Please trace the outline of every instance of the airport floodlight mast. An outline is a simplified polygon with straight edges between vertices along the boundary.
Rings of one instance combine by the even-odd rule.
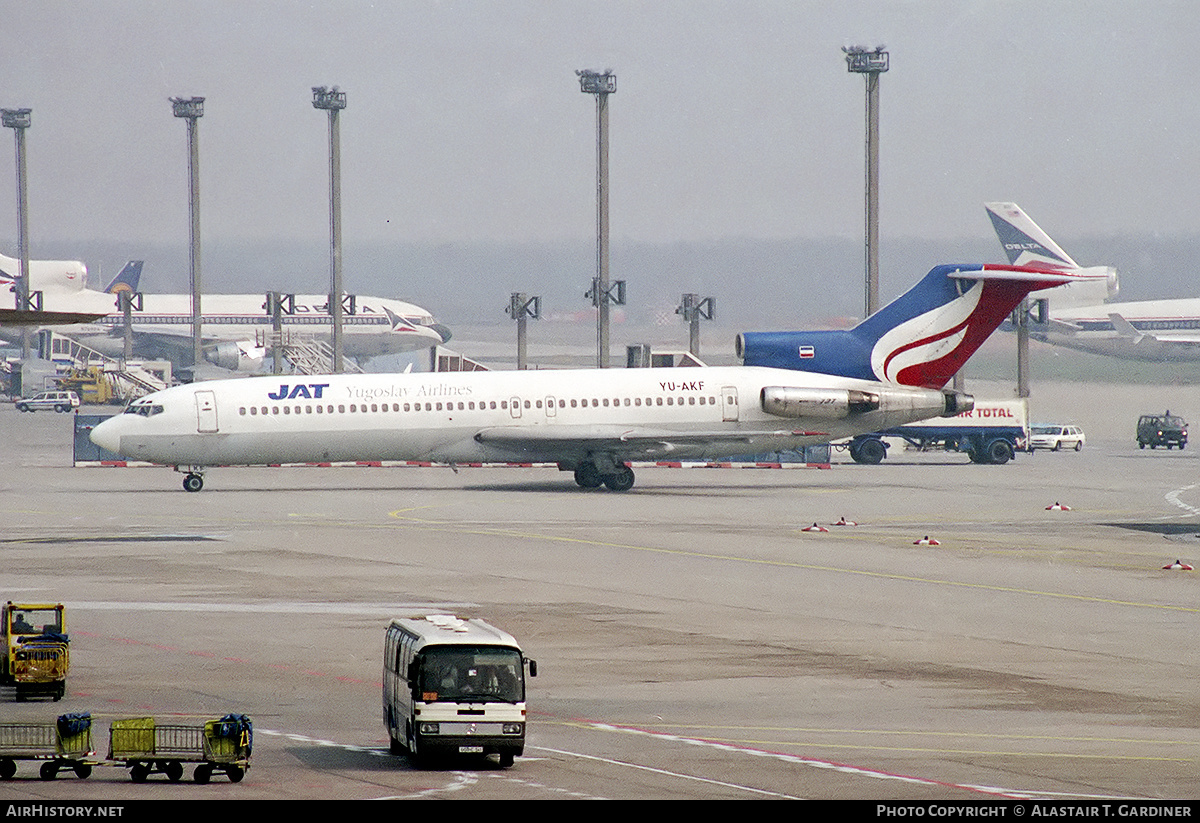
[[[590,291],[586,294],[597,308],[597,368],[609,367],[609,303],[624,305],[624,285],[622,280],[619,299],[610,294],[609,270],[608,147],[608,96],[616,92],[616,77],[610,69],[603,72],[586,70],[576,70],[582,93],[595,95],[597,107],[597,272]]]
[[[513,292],[511,295],[509,307],[505,310],[517,323],[517,370],[527,370],[527,348],[526,341],[527,319],[531,318],[537,321],[541,316],[541,296],[529,296],[524,293]]]
[[[330,222],[330,245],[331,289],[328,304],[332,325],[331,339],[333,352],[332,371],[340,374],[343,370],[343,299],[342,276],[341,221],[340,153],[339,112],[347,106],[347,97],[345,91],[339,91],[337,86],[330,87],[312,87],[312,104],[314,108],[327,111],[329,116]]]
[[[30,267],[25,139],[24,131],[31,125],[31,108],[0,109],[0,119],[4,127],[14,129],[16,160],[18,225],[18,254],[20,269],[15,279],[16,299],[15,309],[19,312],[27,312],[36,308],[40,310],[40,294],[30,295],[28,274]],[[28,328],[22,330],[22,360],[28,359],[30,354],[30,336]]]
[[[873,50],[860,46],[843,47],[848,71],[865,75],[866,85],[866,236],[865,245],[866,267],[865,316],[871,316],[879,307],[878,245],[879,239],[878,217],[879,149],[879,75],[889,70],[889,54],[881,44]]]
[[[676,310],[690,326],[689,352],[699,359],[700,353],[700,337],[699,328],[701,319],[712,321],[715,317],[715,298],[711,296],[703,298],[694,293],[683,293],[681,303]]]
[[[201,270],[198,137],[197,122],[204,112],[204,97],[171,98],[174,117],[187,119],[187,127],[189,155],[190,250],[191,318],[193,349],[192,366],[199,366],[203,361],[202,343]]]

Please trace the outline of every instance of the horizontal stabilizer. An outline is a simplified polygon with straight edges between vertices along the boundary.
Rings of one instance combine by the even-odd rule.
[[[905,293],[850,330],[740,334],[735,347],[744,364],[789,369],[928,388],[943,387],[996,328],[1030,292],[1077,281],[1077,274],[1071,270],[997,264],[939,265]]]

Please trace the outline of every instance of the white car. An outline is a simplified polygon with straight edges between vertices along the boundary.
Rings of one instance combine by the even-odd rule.
[[[1031,427],[1028,442],[1028,450],[1031,454],[1037,449],[1048,449],[1057,452],[1063,448],[1072,448],[1076,451],[1080,451],[1086,441],[1084,433],[1077,425],[1039,425]]]
[[[43,409],[52,409],[57,412],[64,413],[80,407],[80,397],[73,391],[44,391],[30,398],[19,399],[15,401],[15,408],[22,412],[32,412]]]

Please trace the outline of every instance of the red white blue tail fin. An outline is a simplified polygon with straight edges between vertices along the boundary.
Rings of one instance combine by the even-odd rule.
[[[1076,281],[1075,273],[1028,266],[975,264],[937,266],[904,294],[850,330],[827,331],[742,333],[737,340],[737,352],[746,365],[793,369],[854,378],[930,388],[942,388],[1029,292]]]

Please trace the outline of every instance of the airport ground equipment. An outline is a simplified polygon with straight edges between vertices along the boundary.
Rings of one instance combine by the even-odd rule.
[[[414,765],[423,766],[436,756],[498,754],[501,766],[508,767],[523,753],[526,727],[525,667],[533,677],[537,674],[536,662],[527,659],[513,636],[477,619],[464,619],[450,615],[432,615],[392,620],[385,634],[383,677],[383,712],[392,754],[406,753]]]
[[[4,645],[4,653],[0,665],[0,685],[15,686],[15,698],[19,701],[35,695],[47,695],[58,701],[65,693],[65,685],[69,667],[69,639],[64,630],[64,606],[60,604],[18,604],[8,601],[0,614],[2,621],[0,636]]]
[[[17,760],[41,761],[40,776],[44,781],[54,779],[60,770],[72,769],[79,778],[86,778],[91,774],[94,754],[91,733],[92,721],[89,713],[61,715],[55,722],[28,722],[0,723],[0,779],[11,779],[17,771]]]
[[[854,437],[847,446],[853,459],[858,463],[877,464],[885,458],[888,446],[883,437],[901,438],[910,445],[921,450],[942,449],[965,452],[973,463],[1005,464],[1023,447],[1027,434],[1028,405],[1026,400],[990,401],[976,399],[974,408],[950,418],[936,418]]]
[[[119,719],[111,722],[108,760],[128,768],[133,782],[142,783],[153,773],[163,773],[173,783],[183,777],[184,763],[197,763],[193,777],[197,784],[207,784],[215,772],[224,773],[232,783],[240,782],[250,764],[252,744],[252,723],[246,715],[230,714],[218,719],[212,719],[199,724],[161,724],[151,717]]]

